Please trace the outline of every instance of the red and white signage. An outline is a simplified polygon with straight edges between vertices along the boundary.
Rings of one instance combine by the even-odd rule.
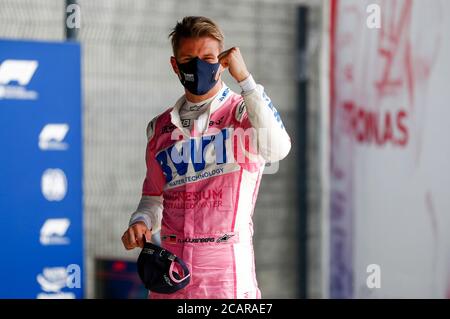
[[[333,0],[331,7],[331,70],[330,74],[331,102],[331,150],[330,259],[330,297],[385,298],[405,297],[436,298],[450,297],[450,18],[450,1],[442,0],[425,1],[411,0]],[[368,286],[368,266],[379,265],[380,288]],[[380,28],[369,28],[368,20],[373,12],[369,7],[374,4],[380,9]]]

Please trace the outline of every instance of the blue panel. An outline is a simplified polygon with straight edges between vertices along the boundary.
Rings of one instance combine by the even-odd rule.
[[[82,279],[83,261],[82,218],[82,168],[80,46],[76,43],[52,43],[0,40],[0,227],[1,258],[0,269],[0,298],[37,298],[70,297],[83,298],[83,285],[77,279]],[[66,269],[70,265],[75,265],[73,269]]]

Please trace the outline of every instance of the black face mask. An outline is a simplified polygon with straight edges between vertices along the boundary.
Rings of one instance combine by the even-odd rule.
[[[183,86],[190,92],[195,95],[203,95],[213,88],[217,82],[215,78],[220,66],[220,63],[209,63],[196,57],[186,63],[180,64],[177,62],[180,73],[180,80]]]
[[[144,247],[139,255],[137,263],[139,276],[147,289],[153,292],[167,294],[173,293],[185,287],[190,281],[190,273],[185,263],[179,258],[167,250],[164,249],[149,242],[145,242]],[[180,274],[173,270],[177,262],[182,268],[184,277],[181,277]]]

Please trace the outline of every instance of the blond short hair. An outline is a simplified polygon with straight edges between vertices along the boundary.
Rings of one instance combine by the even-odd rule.
[[[171,38],[172,47],[174,56],[177,57],[177,54],[181,40],[181,39],[186,38],[190,38],[211,37],[219,41],[220,51],[224,50],[223,49],[224,36],[218,25],[210,19],[202,16],[185,16],[182,20],[178,22],[169,35],[169,38]]]

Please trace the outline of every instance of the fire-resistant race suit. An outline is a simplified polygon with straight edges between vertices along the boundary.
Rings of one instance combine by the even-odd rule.
[[[279,161],[287,155],[291,147],[291,142],[277,111],[261,85],[257,85],[251,76],[239,83],[243,90],[242,95],[234,93],[223,82],[221,89],[215,97],[208,101],[204,112],[199,112],[197,120],[192,124],[192,119],[180,117],[180,111],[186,104],[185,96],[181,97],[174,106],[152,120],[147,127],[148,142],[146,152],[147,172],[143,186],[142,198],[137,210],[131,217],[130,225],[143,220],[154,233],[161,227],[161,245],[183,259],[188,266],[191,276],[190,284],[181,290],[169,295],[150,293],[150,298],[262,298],[256,280],[252,240],[253,230],[252,216],[265,163]],[[191,108],[195,113],[201,106]]]

